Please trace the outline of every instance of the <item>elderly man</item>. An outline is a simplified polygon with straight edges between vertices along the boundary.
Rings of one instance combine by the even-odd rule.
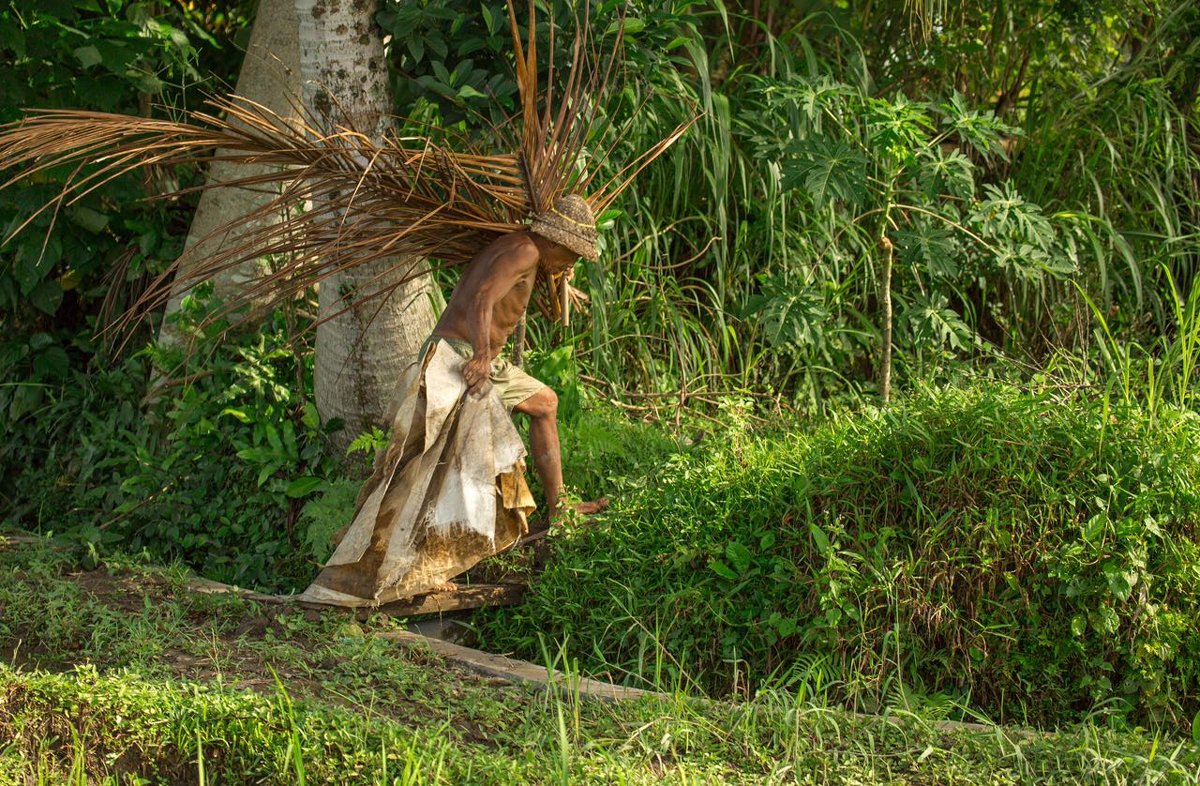
[[[443,339],[467,360],[462,373],[472,395],[483,395],[493,385],[506,408],[530,417],[529,439],[535,467],[543,486],[548,510],[547,523],[557,520],[563,485],[560,447],[557,429],[557,397],[550,388],[500,356],[515,327],[526,310],[538,270],[554,276],[571,268],[580,256],[593,260],[597,258],[595,221],[588,203],[579,196],[561,197],[549,211],[535,218],[528,230],[500,237],[474,257],[461,277],[430,339]],[[578,505],[579,513],[593,513],[607,504],[602,500]]]
[[[563,480],[556,419],[557,397],[551,389],[501,357],[502,350],[526,308],[539,270],[552,275],[566,271],[581,256],[596,259],[596,231],[593,213],[584,198],[568,195],[534,218],[528,229],[502,236],[480,251],[465,269],[438,324],[400,383],[391,441],[376,459],[375,472],[360,492],[353,521],[337,538],[337,550],[305,594],[308,600],[345,605],[373,605],[426,592],[454,588],[448,580],[489,555],[518,543],[528,531],[527,516],[534,506],[524,481],[524,448],[509,416],[514,411],[529,415],[531,452],[546,495],[547,516],[543,533],[561,514]],[[581,513],[597,512],[608,503],[603,499],[577,506]]]

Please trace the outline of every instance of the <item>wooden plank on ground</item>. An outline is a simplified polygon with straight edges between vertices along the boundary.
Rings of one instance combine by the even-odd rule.
[[[378,612],[400,617],[439,614],[488,607],[516,605],[522,601],[527,587],[519,584],[488,584],[463,587],[452,591],[432,592],[409,599],[383,604],[377,607],[350,608],[302,601],[292,595],[269,595],[206,579],[196,578],[188,581],[189,590],[206,594],[236,594],[246,599],[259,602],[279,604],[288,604],[310,609],[346,609],[364,614]]]
[[[377,635],[405,646],[425,646],[454,663],[477,673],[514,682],[529,683],[539,687],[560,686],[587,696],[608,700],[634,699],[649,696],[662,698],[664,694],[623,686],[588,678],[571,678],[556,670],[458,645],[439,639],[431,638],[404,631],[378,633]]]
[[[28,545],[42,543],[51,543],[46,538],[39,536],[15,534],[6,534],[0,533],[0,548],[15,545]]]
[[[438,614],[480,608],[517,605],[522,602],[527,588],[524,584],[485,584],[463,587],[453,591],[435,592],[417,596],[411,599],[384,604],[373,610],[395,616],[413,616],[425,614]]]
[[[516,683],[525,683],[541,688],[555,686],[573,690],[577,687],[581,695],[607,700],[637,699],[643,697],[670,698],[669,694],[623,686],[588,678],[571,678],[559,672],[527,662],[485,652],[407,631],[375,633],[379,637],[396,642],[404,646],[424,646],[445,657],[448,661],[480,674]],[[965,731],[991,734],[1002,733],[1025,739],[1044,737],[1047,732],[1013,727],[1000,727],[984,723],[943,720],[932,722],[935,728],[948,732]],[[847,710],[847,715],[866,720],[881,717]],[[889,713],[882,718],[892,724],[900,724],[903,719]]]

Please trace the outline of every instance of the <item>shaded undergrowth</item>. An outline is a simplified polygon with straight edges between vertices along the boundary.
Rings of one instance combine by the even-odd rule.
[[[487,646],[535,654],[543,641],[570,641],[587,669],[631,682],[688,684],[716,695],[801,686],[870,712],[886,706],[968,707],[1001,720],[1053,725],[1100,713],[1117,723],[1159,724],[1185,733],[1199,709],[1200,635],[1193,622],[1200,613],[1200,465],[1194,453],[1200,422],[1194,414],[1161,409],[1152,420],[1136,409],[1113,410],[1085,399],[1036,395],[1000,386],[921,390],[892,408],[833,420],[814,428],[764,436],[733,430],[674,454],[658,469],[627,488],[613,511],[593,526],[569,530],[553,540],[556,554],[521,608],[488,613],[480,623]]]
[[[1086,726],[1047,736],[1000,728],[981,731],[942,725],[926,712],[893,711],[889,718],[858,717],[823,705],[810,696],[774,691],[749,702],[731,704],[690,698],[683,692],[628,703],[587,701],[568,685],[540,693],[462,672],[423,649],[403,649],[370,634],[395,625],[380,617],[356,624],[343,612],[309,614],[265,608],[236,597],[197,595],[184,590],[185,574],[122,560],[84,571],[74,555],[24,547],[0,550],[0,726],[0,783],[314,783],[463,784],[594,783],[1064,784],[1189,783],[1200,760],[1196,747]],[[574,676],[571,653],[558,651],[552,659]]]

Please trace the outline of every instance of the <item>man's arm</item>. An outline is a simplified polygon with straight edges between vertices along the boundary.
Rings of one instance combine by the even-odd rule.
[[[489,380],[492,356],[491,337],[494,306],[510,292],[519,280],[536,268],[538,257],[537,247],[531,242],[525,241],[512,244],[495,254],[488,262],[478,281],[471,282],[474,287],[466,320],[469,338],[473,349],[473,355],[464,368],[464,379],[473,395],[482,395],[486,390],[483,384]]]

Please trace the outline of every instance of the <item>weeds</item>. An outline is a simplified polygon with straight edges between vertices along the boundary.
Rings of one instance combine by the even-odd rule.
[[[137,607],[147,607],[156,618],[186,617],[191,625],[162,628],[152,650],[113,652],[104,638],[64,650],[64,630],[21,627],[28,657],[21,668],[0,667],[0,783],[218,783],[507,784],[810,783],[851,784],[1186,783],[1200,760],[1200,749],[1187,743],[1146,738],[1087,725],[1048,736],[998,728],[982,732],[941,725],[919,708],[884,719],[855,716],[824,704],[816,689],[775,690],[738,704],[698,700],[682,692],[635,701],[599,702],[579,696],[577,652],[547,642],[544,660],[567,678],[542,694],[453,671],[436,658],[363,634],[388,623],[383,619],[352,626],[337,612],[313,621],[293,612],[261,616],[261,610],[235,597],[193,596],[171,589],[174,575],[132,564],[107,566],[106,573],[120,594],[92,581],[83,613],[119,635],[137,627]],[[69,553],[0,551],[0,606],[22,609],[20,619],[46,618],[48,598],[83,580]],[[216,637],[224,662],[219,683],[205,661]],[[12,652],[15,628],[0,629],[0,649]],[[56,671],[37,670],[33,653]]]
[[[1200,436],[1195,417],[1163,406],[1152,419],[1146,410],[1027,394],[1001,386],[923,390],[891,409],[842,418],[810,430],[722,441],[675,454],[598,525],[555,538],[556,554],[521,608],[486,615],[480,629],[487,647],[536,654],[538,636],[575,641],[586,671],[669,688],[694,684],[715,695],[752,695],[762,687],[833,698],[872,713],[888,706],[961,717],[961,705],[1005,721],[1058,724],[1095,712],[1113,723],[1149,723],[1177,729],[1195,716],[1200,642],[1188,620],[1196,615],[1200,469],[1191,447]]]

